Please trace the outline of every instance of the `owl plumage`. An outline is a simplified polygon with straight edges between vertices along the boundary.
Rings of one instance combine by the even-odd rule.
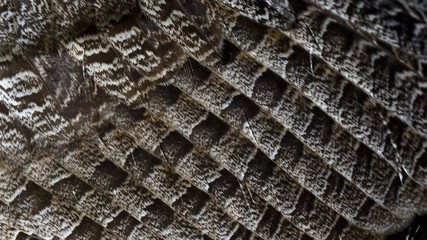
[[[355,0],[287,1],[271,0],[98,0],[94,1],[42,0],[0,0],[0,235],[5,239],[345,239],[395,239],[409,232],[422,240],[423,230],[414,219],[427,213],[427,160],[426,7],[423,1],[382,0],[371,3]]]

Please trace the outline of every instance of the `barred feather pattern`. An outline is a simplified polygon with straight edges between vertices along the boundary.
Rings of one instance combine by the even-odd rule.
[[[416,217],[427,213],[427,95],[426,4],[422,1],[379,0],[374,3],[356,0],[335,1],[253,0],[129,0],[97,1],[40,0],[30,1],[0,0],[0,235],[5,239],[293,239],[393,239],[394,234],[409,228]]]

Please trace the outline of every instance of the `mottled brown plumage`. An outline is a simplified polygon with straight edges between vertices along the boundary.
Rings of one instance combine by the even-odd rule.
[[[94,1],[42,0],[27,1],[0,0],[0,238],[7,239],[353,239],[398,239],[409,232],[420,240],[425,233],[413,219],[427,213],[427,146],[426,7],[423,1],[378,1],[374,3],[355,0],[334,1],[224,0],[98,0]]]

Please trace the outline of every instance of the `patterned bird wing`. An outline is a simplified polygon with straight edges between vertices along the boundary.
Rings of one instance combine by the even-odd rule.
[[[382,0],[370,3],[365,1],[226,0],[98,0],[94,1],[40,0],[32,1],[0,0],[0,237],[4,239],[291,239],[299,240],[320,239],[422,239],[426,236],[427,190],[427,149],[426,4],[422,1]]]

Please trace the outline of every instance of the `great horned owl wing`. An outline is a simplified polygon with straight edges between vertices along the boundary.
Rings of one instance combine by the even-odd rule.
[[[26,1],[0,1],[0,236],[6,239],[370,239],[422,237],[422,231],[414,217],[427,212],[427,153],[427,105],[425,58],[426,22],[424,4],[418,1],[378,1],[374,3],[352,0],[339,1],[215,0],[144,0],[84,1],[48,0]]]

